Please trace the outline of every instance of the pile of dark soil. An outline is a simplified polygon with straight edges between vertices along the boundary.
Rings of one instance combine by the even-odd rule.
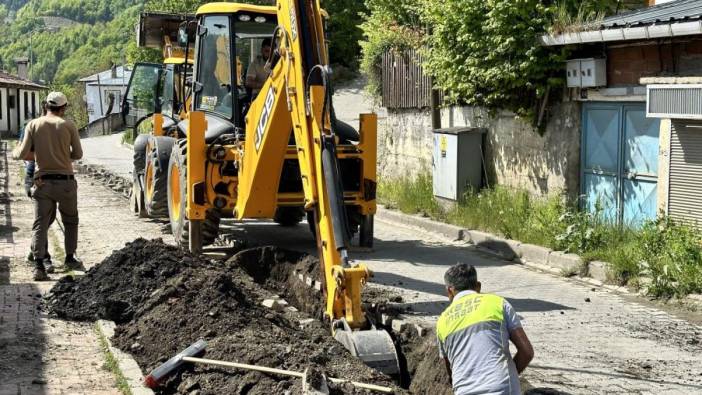
[[[146,373],[202,337],[209,342],[205,358],[226,360],[299,371],[309,368],[321,370],[329,376],[370,383],[392,386],[392,379],[369,368],[350,354],[329,335],[329,328],[318,321],[301,325],[310,316],[304,312],[274,311],[261,306],[262,299],[272,296],[264,287],[285,296],[292,303],[298,298],[305,310],[319,311],[321,296],[318,292],[292,280],[296,269],[314,270],[315,260],[302,254],[268,247],[243,251],[225,263],[215,264],[155,241],[138,240],[115,252],[76,282],[64,280],[57,284],[48,303],[50,311],[63,317],[74,319],[108,318],[119,322],[113,341],[120,348],[131,353]],[[208,394],[267,394],[300,393],[301,383],[299,379],[239,370],[231,370],[203,365],[187,365],[164,383],[159,393]],[[332,393],[341,394],[367,393],[348,385],[331,387]]]
[[[163,243],[161,239],[149,240],[140,238],[115,251],[100,264],[93,267],[83,277],[76,281],[70,276],[63,277],[52,289],[45,302],[49,312],[59,317],[78,321],[101,319],[109,319],[119,324],[131,320],[136,309],[152,296],[153,292],[161,287],[184,269],[190,267],[206,267],[212,264],[176,247]]]

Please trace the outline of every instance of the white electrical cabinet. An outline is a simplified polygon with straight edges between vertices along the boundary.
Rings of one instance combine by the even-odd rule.
[[[567,61],[566,67],[567,87],[578,87],[585,88],[606,86],[607,82],[606,77],[606,59],[586,58],[588,59],[572,59]]]
[[[482,186],[482,139],[486,130],[482,128],[460,127],[433,130],[433,192],[436,197],[454,201],[459,201],[469,188],[478,189]]]

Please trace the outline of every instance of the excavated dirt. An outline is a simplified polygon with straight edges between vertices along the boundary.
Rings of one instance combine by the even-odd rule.
[[[243,251],[225,263],[210,262],[173,247],[165,245],[159,240],[149,241],[139,239],[113,254],[78,280],[64,279],[55,286],[47,302],[48,312],[68,319],[89,320],[100,318],[112,319],[119,323],[113,341],[120,348],[131,353],[146,373],[202,337],[209,342],[205,357],[300,371],[310,368],[319,370],[332,377],[392,386],[392,379],[367,367],[330,337],[328,327],[317,320],[308,321],[309,315],[303,312],[274,311],[261,306],[262,299],[271,297],[270,288],[304,311],[321,311],[320,293],[294,280],[298,272],[314,273],[316,260],[301,254],[269,247]],[[300,379],[200,365],[187,365],[165,382],[159,393],[207,394],[222,393],[247,394],[300,393],[302,384]],[[347,385],[330,385],[332,394],[368,393]]]
[[[129,321],[137,308],[150,298],[153,292],[187,267],[207,267],[211,264],[173,246],[163,243],[161,239],[147,240],[140,238],[115,251],[100,264],[93,267],[78,281],[69,276],[63,277],[52,289],[45,302],[49,312],[61,318],[82,321],[100,319],[109,319],[119,324]]]
[[[404,387],[409,384],[409,391],[414,394],[424,394],[449,395],[453,394],[451,383],[443,361],[439,355],[435,332],[430,330],[420,336],[413,327],[407,327],[402,332],[394,334],[402,352],[401,362],[405,365],[405,374],[402,379]]]

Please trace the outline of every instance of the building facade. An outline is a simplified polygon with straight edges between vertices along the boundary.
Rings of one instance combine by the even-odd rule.
[[[702,2],[695,0],[678,0],[670,2],[658,1],[656,5],[629,13],[606,18],[598,28],[578,32],[543,36],[541,41],[548,46],[568,46],[573,55],[567,65],[567,72],[570,98],[582,102],[581,145],[581,193],[585,196],[588,208],[603,207],[607,216],[626,224],[636,223],[663,215],[702,225],[702,209],[697,198],[702,189],[702,107],[702,51]],[[594,76],[601,70],[601,80],[593,84],[589,75]]]
[[[89,121],[87,122],[92,123],[106,117],[110,114],[120,113],[122,100],[131,76],[131,70],[122,66],[117,66],[110,69],[78,80],[85,84],[85,99]]]
[[[5,72],[0,72],[0,132],[3,137],[7,137],[18,136],[20,130],[29,121],[41,115],[41,103],[46,93],[46,87],[44,86]]]

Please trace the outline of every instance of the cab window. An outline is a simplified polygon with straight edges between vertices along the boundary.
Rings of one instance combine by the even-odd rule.
[[[197,80],[200,84],[200,88],[196,95],[196,109],[204,111],[214,112],[230,119],[233,113],[232,106],[231,59],[229,18],[225,16],[210,16],[204,18],[203,25],[206,30],[204,35],[200,37],[201,41],[198,66],[198,76]]]

